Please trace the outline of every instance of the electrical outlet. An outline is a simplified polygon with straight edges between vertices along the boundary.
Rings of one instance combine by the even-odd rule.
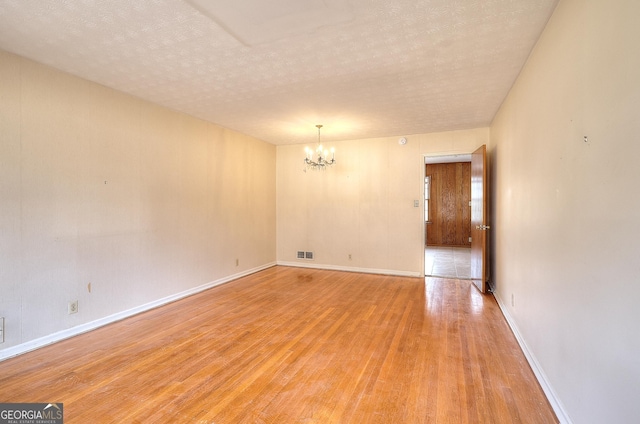
[[[511,297],[511,306],[513,307],[515,306],[514,295],[512,292]]]
[[[352,260],[352,254],[348,254],[348,259],[351,260]]]
[[[4,323],[5,319],[4,317],[0,317],[0,343],[3,343],[4,341]]]
[[[68,314],[74,314],[78,312],[78,301],[76,300],[74,301],[69,302],[68,307]]]
[[[237,258],[235,262],[236,267],[240,266],[239,265],[239,259]]]

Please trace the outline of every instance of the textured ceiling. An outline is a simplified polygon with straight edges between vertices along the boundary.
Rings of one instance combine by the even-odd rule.
[[[150,101],[230,128],[275,144],[306,143],[318,139],[315,124],[323,124],[322,140],[367,138],[404,135],[488,126],[506,95],[553,10],[558,0],[104,0],[0,0],[0,48]]]

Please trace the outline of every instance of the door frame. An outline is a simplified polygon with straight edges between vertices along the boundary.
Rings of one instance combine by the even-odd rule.
[[[422,153],[421,157],[422,161],[421,168],[421,199],[420,203],[422,206],[420,215],[422,232],[421,238],[422,242],[421,263],[421,277],[426,277],[425,266],[426,228],[424,209],[424,183],[426,176],[426,168],[427,160],[434,161],[430,163],[471,162],[472,155],[472,151],[468,152],[462,152],[458,151],[456,152]]]

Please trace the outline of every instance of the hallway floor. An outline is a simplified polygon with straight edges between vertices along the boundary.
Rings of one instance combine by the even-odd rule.
[[[471,279],[471,261],[470,248],[458,247],[435,247],[427,246],[425,249],[425,276],[465,279]]]

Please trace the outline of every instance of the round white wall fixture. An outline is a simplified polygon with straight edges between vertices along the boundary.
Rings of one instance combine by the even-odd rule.
[[[398,140],[398,144],[403,145],[405,145],[407,143],[407,139],[404,137],[403,137]]]

